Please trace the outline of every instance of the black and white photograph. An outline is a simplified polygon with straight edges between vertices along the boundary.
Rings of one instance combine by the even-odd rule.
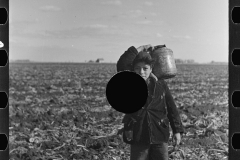
[[[228,160],[229,134],[228,90],[229,86],[228,59],[229,28],[228,23],[228,1],[223,0],[76,0],[9,0],[9,156],[9,160]]]

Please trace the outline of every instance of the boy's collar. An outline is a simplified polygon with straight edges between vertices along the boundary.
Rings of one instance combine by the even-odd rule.
[[[146,81],[147,85],[151,84],[150,83],[150,80],[151,76],[149,76]]]

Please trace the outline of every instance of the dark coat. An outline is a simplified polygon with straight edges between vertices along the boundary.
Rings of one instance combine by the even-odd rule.
[[[153,77],[149,77],[150,82],[148,85],[149,90],[149,94],[148,99],[144,107],[138,111],[134,113],[125,115],[122,121],[125,127],[132,117],[137,121],[134,125],[133,134],[133,140],[137,143],[154,144],[158,144],[162,142],[168,142],[170,134],[169,129],[169,121],[174,134],[175,133],[183,133],[184,131],[178,111],[173,98],[167,85],[164,80],[160,80],[156,81]]]

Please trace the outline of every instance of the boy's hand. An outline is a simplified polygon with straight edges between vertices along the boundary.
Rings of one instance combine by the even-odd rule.
[[[175,142],[175,146],[179,145],[181,141],[181,137],[180,133],[177,133],[173,135],[173,139]]]
[[[132,131],[125,131],[126,138],[129,140],[132,140],[133,136],[133,135]]]

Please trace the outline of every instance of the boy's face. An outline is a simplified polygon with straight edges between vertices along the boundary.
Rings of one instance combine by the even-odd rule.
[[[149,77],[151,72],[152,72],[152,70],[151,66],[143,62],[137,62],[139,63],[135,64],[134,68],[134,72],[136,72],[138,74],[146,81],[148,77]]]

